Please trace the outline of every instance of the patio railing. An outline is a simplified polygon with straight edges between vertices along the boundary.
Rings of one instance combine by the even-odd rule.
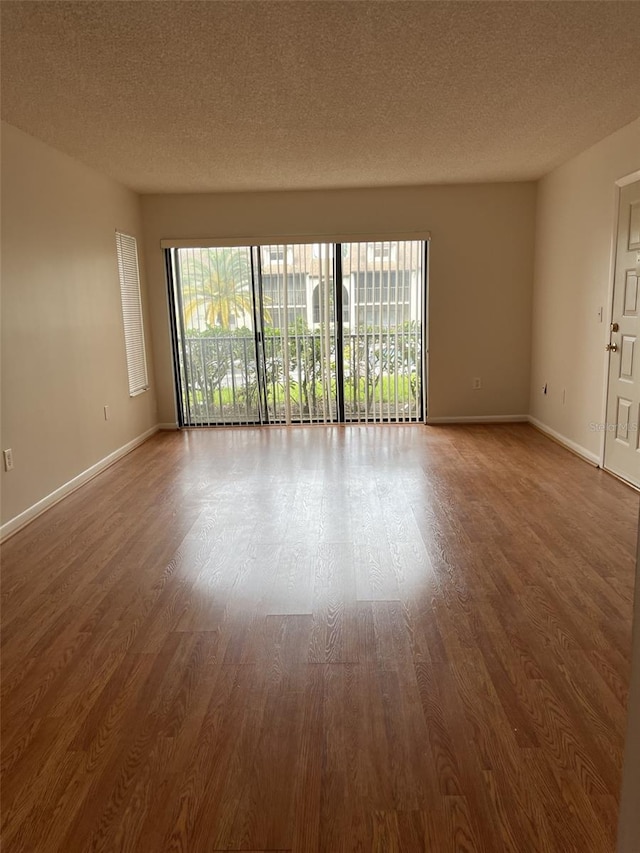
[[[328,342],[321,332],[303,332],[285,337],[279,334],[267,334],[257,346],[252,333],[188,337],[181,340],[179,351],[186,425],[241,423],[285,423],[287,419],[299,423],[333,422],[337,419],[336,345],[333,336]],[[345,419],[349,421],[412,421],[421,417],[421,337],[419,328],[393,330],[371,331],[344,335],[344,397]]]

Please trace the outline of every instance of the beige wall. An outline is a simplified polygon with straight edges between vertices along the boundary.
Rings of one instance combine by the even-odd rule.
[[[528,409],[530,358],[530,321],[535,203],[534,183],[297,192],[143,196],[142,203],[158,385],[159,421],[174,422],[175,412],[164,269],[159,240],[166,238],[272,237],[277,235],[378,234],[425,230],[431,231],[430,296],[430,414],[434,417],[526,414]],[[472,391],[472,377],[482,377],[483,391]]]
[[[533,314],[531,396],[530,413],[546,425],[594,455],[599,456],[602,434],[594,431],[590,424],[602,421],[607,363],[604,347],[608,341],[608,325],[610,314],[611,251],[616,203],[615,180],[640,169],[640,123],[639,119],[554,170],[539,182],[536,235]],[[546,398],[540,390],[546,381],[550,390]],[[598,320],[598,310],[603,307],[603,322]],[[562,403],[562,390],[566,388],[566,403]]]
[[[141,236],[139,200],[135,194],[3,122],[2,131],[2,448],[13,448],[15,469],[2,475],[2,522],[8,521],[156,423],[154,390],[129,398],[114,232],[119,229]],[[111,419],[104,421],[103,405],[110,405]]]

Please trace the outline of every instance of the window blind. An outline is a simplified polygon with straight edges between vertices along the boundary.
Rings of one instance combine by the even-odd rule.
[[[116,231],[116,242],[126,350],[130,397],[148,390],[148,381],[139,275],[136,238]]]

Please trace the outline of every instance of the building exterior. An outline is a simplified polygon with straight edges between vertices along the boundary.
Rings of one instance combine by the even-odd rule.
[[[418,241],[342,243],[343,324],[353,330],[365,327],[388,328],[421,320],[422,243]],[[263,298],[273,327],[282,329],[286,323],[291,324],[302,318],[310,329],[317,327],[325,315],[328,298],[330,317],[333,311],[333,258],[334,244],[267,245],[260,248]],[[325,290],[328,282],[329,295]]]

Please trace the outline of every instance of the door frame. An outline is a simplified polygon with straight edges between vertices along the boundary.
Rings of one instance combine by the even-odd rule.
[[[420,422],[424,424],[428,423],[430,382],[429,369],[429,327],[430,307],[429,303],[430,291],[430,269],[431,241],[429,236],[423,242],[423,283],[424,289],[422,303],[422,417]]]
[[[258,378],[258,389],[260,425],[270,425],[265,374],[266,368],[266,354],[264,328],[264,299],[263,292],[262,259],[260,247],[250,246],[251,281],[252,293],[252,308],[254,327],[254,338],[256,350],[256,371]]]
[[[602,338],[604,373],[602,411],[602,423],[606,424],[609,398],[609,373],[610,353],[604,350],[610,338],[610,326],[613,320],[613,309],[619,217],[621,190],[628,185],[640,180],[640,169],[615,180],[613,194],[613,226],[610,244],[609,270],[606,309],[606,314]],[[605,464],[606,430],[602,430],[600,438],[599,467],[611,473]]]

